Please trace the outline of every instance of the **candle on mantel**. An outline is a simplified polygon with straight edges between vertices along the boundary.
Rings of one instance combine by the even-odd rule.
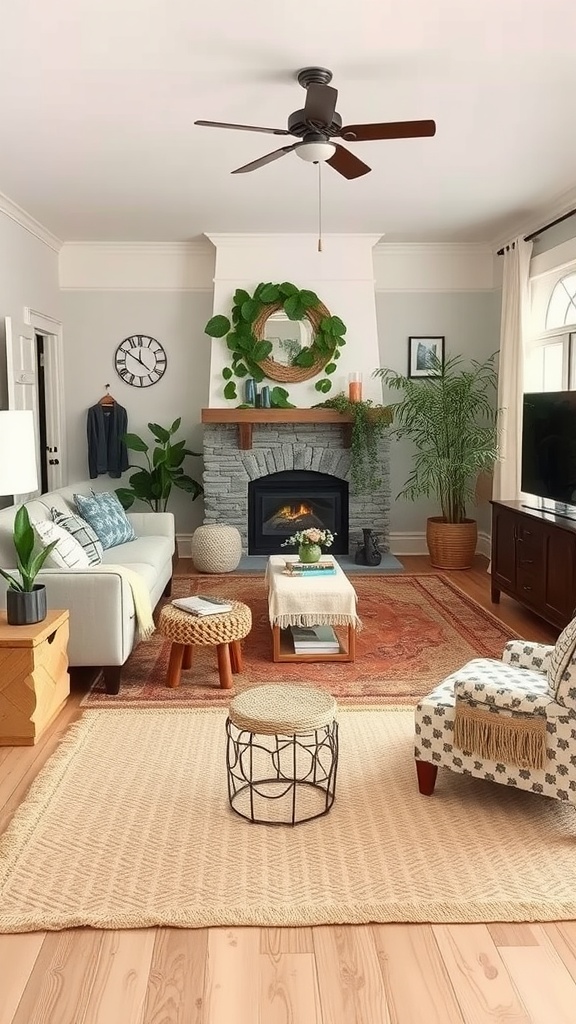
[[[362,374],[358,372],[349,373],[349,400],[352,402],[358,402],[362,401]]]

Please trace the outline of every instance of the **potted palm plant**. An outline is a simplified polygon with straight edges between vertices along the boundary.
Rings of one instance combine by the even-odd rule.
[[[426,535],[432,566],[446,569],[463,569],[471,567],[477,543],[477,522],[467,517],[467,504],[473,499],[478,474],[491,471],[497,455],[497,420],[496,399],[497,377],[494,354],[482,362],[472,360],[469,368],[462,368],[463,357],[456,355],[443,361],[433,356],[430,377],[412,379],[385,367],[374,371],[390,389],[405,392],[400,401],[392,405],[394,420],[393,437],[411,439],[416,449],[412,471],[399,495],[411,500],[421,497],[435,497],[440,503],[441,515],[428,518]]]
[[[47,611],[46,588],[44,584],[36,584],[35,579],[57,542],[52,542],[34,555],[35,539],[33,530],[26,507],[22,505],[15,514],[13,537],[17,558],[18,572],[20,579],[8,572],[0,568],[0,574],[8,583],[6,598],[7,622],[11,625],[27,625],[42,621],[46,618]]]

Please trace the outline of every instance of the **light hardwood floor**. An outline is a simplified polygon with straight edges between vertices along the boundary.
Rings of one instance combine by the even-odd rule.
[[[553,924],[385,925],[291,929],[130,930],[115,932],[85,930],[0,937],[0,1024],[489,1024],[576,1024],[576,922]],[[70,722],[78,717],[82,691],[78,683],[65,709],[35,748],[0,748],[0,830],[4,827]],[[461,587],[523,636],[551,642],[555,631],[505,597],[499,607],[490,605],[486,562],[480,558],[471,571],[450,574]],[[431,571],[426,557],[403,558],[407,571]],[[181,559],[177,572],[190,573],[190,564]]]

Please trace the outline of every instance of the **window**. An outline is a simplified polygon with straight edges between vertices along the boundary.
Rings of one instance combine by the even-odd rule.
[[[524,388],[526,392],[569,390],[576,389],[576,269],[573,264],[569,269],[558,270],[545,274],[531,282],[531,336],[526,345],[525,355]]]
[[[576,271],[561,278],[554,287],[547,307],[545,327],[546,330],[562,327],[572,324],[576,324]]]

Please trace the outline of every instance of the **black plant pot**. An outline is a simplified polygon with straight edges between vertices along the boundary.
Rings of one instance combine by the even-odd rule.
[[[9,588],[6,593],[6,600],[7,622],[11,625],[27,625],[36,623],[45,620],[47,613],[47,606],[46,587],[42,584],[36,584],[30,592],[19,591]]]

